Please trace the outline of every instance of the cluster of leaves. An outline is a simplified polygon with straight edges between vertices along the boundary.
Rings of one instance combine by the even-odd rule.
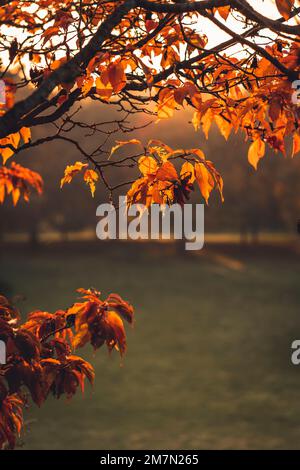
[[[24,39],[12,39],[0,30],[1,48],[9,54],[3,74],[7,98],[0,112],[7,111],[0,119],[0,147],[4,165],[15,150],[30,147],[30,132],[23,129],[63,119],[63,123],[53,136],[41,139],[41,143],[57,138],[73,141],[63,136],[71,129],[83,123],[73,123],[68,112],[75,103],[87,98],[106,104],[118,105],[121,112],[155,114],[158,120],[171,118],[176,110],[186,106],[195,110],[192,122],[196,131],[202,129],[207,139],[212,124],[216,125],[226,140],[230,134],[242,131],[250,142],[248,156],[249,163],[256,169],[268,146],[276,152],[286,153],[288,138],[293,140],[292,157],[300,150],[299,107],[293,98],[295,93],[291,83],[299,78],[300,62],[298,11],[294,0],[275,0],[280,17],[276,20],[266,17],[245,1],[221,1],[213,0],[184,2],[136,0],[114,1],[68,1],[40,0],[23,2],[13,1],[0,3],[0,25],[22,31]],[[110,191],[112,186],[103,178],[104,161],[94,157],[105,154],[103,148],[89,154],[76,145],[87,161],[93,165],[93,169],[87,169],[87,163],[78,162],[68,167],[60,185],[70,182],[75,174],[85,168],[84,179],[94,196],[96,181],[102,181]],[[208,49],[209,38],[198,28],[203,18],[232,38]],[[166,201],[161,193],[169,178],[180,183],[181,179],[163,161],[164,169],[169,168],[169,176],[158,170],[155,183],[150,181],[155,193],[151,201]],[[210,176],[203,177],[218,186],[218,177],[208,163],[201,162],[191,173],[191,180],[207,170]],[[14,92],[23,85],[36,87],[35,91],[21,103],[14,104]],[[145,180],[138,180],[130,192],[149,192],[149,174],[141,171]],[[244,33],[236,34],[229,19],[244,25]],[[14,80],[5,77],[10,69],[18,71]],[[207,188],[201,191],[206,201],[210,192]],[[90,125],[91,131],[96,133],[97,125]],[[265,35],[260,36],[261,30],[270,30]],[[239,43],[243,47],[243,53],[236,48]],[[295,22],[286,23],[291,17],[296,18]],[[23,146],[17,147],[22,136]],[[192,181],[188,180],[185,192]]]
[[[4,166],[0,168],[0,203],[1,205],[4,201],[6,194],[12,196],[13,204],[16,205],[20,198],[20,196],[23,196],[24,200],[28,202],[31,188],[35,189],[39,195],[42,193],[43,186],[43,182],[41,177],[38,173],[28,169],[14,162],[13,161],[10,168]]]
[[[3,161],[3,166],[0,166],[0,205],[4,202],[6,195],[12,195],[13,204],[16,205],[22,195],[26,202],[29,202],[30,190],[33,189],[39,194],[41,194],[43,189],[43,180],[39,174],[12,161],[10,168],[5,165],[8,159],[12,157],[17,150],[22,141],[24,145],[28,145],[31,139],[31,133],[29,128],[23,127],[18,132],[11,134],[0,140],[0,155]]]
[[[18,132],[11,134],[4,138],[0,140],[0,154],[3,161],[3,165],[5,165],[8,159],[14,155],[18,148],[21,141],[25,144],[29,143],[31,139],[31,132],[29,128],[23,127]]]
[[[232,132],[244,131],[246,138],[252,141],[248,155],[249,162],[256,170],[258,162],[265,154],[266,143],[276,152],[286,153],[285,138],[292,134],[294,145],[292,157],[299,151],[299,109],[293,102],[292,98],[294,90],[288,80],[283,80],[281,75],[274,65],[264,58],[254,60],[241,70],[235,68],[236,59],[210,57],[201,61],[204,69],[213,71],[203,76],[203,82],[207,88],[213,88],[220,96],[210,97],[201,93],[192,82],[186,82],[183,86],[179,81],[172,80],[171,86],[164,88],[158,95],[158,117],[162,119],[172,117],[175,109],[182,105],[184,101],[191,102],[195,109],[192,122],[196,131],[201,128],[207,140],[211,127],[214,122],[223,136],[227,140]],[[276,42],[268,51],[270,55],[291,69],[297,68],[299,57],[299,49],[296,43],[290,46],[286,43]],[[245,78],[246,73],[254,78]],[[263,86],[259,77],[264,77]],[[217,61],[219,66],[215,67]]]
[[[73,177],[84,169],[85,169],[83,177],[84,180],[89,187],[92,195],[94,198],[96,187],[95,183],[98,181],[99,177],[98,173],[92,169],[87,169],[88,165],[78,161],[72,165],[68,165],[65,170],[63,178],[61,180],[61,188],[67,183],[71,183]]]
[[[23,425],[23,410],[29,403],[29,398],[40,407],[50,394],[58,398],[62,395],[71,398],[79,388],[84,391],[85,378],[93,385],[94,375],[93,366],[72,352],[90,342],[95,350],[106,344],[110,352],[115,348],[123,355],[126,350],[126,338],[123,319],[133,324],[133,307],[116,294],[110,294],[105,301],[101,299],[100,292],[93,290],[77,289],[82,298],[66,310],[59,310],[54,313],[42,311],[35,311],[29,314],[26,322],[21,325],[19,311],[4,297],[0,295],[0,339],[6,343],[6,365],[0,365],[0,449],[5,447],[14,448],[17,437],[20,433]]]
[[[214,188],[218,189],[223,202],[223,180],[211,161],[206,160],[203,151],[199,149],[192,149],[186,150],[180,149],[174,150],[169,146],[158,140],[150,140],[144,149],[141,141],[134,139],[127,141],[118,141],[116,145],[111,149],[110,157],[119,149],[126,145],[133,144],[143,148],[143,155],[130,157],[137,162],[141,177],[134,181],[127,193],[127,200],[129,206],[137,203],[141,203],[148,207],[152,204],[169,205],[176,203],[183,204],[189,197],[190,192],[195,189],[193,185],[196,180],[202,196],[207,204],[211,192]],[[81,162],[77,162],[73,165],[68,165],[61,181],[61,187],[66,183],[70,183],[75,175],[85,169],[83,178],[88,183],[93,196],[95,191],[95,183],[98,179],[98,174],[93,170],[86,170],[87,165]],[[172,161],[177,159],[183,160],[179,176]]]

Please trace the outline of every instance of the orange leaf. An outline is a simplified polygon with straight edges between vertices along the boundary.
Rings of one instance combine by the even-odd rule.
[[[106,315],[104,321],[104,327],[105,331],[106,339],[109,349],[112,349],[116,345],[117,345],[121,355],[125,354],[126,348],[126,338],[125,331],[122,319],[120,317],[117,313],[113,311],[109,311]]]
[[[139,160],[138,162],[139,168],[141,173],[145,176],[152,174],[155,174],[156,170],[157,172],[158,165],[156,161],[153,157],[146,156],[142,156]]]
[[[142,147],[142,143],[137,139],[132,139],[128,141],[116,141],[117,146],[116,144],[113,148],[112,146],[112,148],[108,159],[110,159],[113,154],[114,153],[120,148],[126,145],[132,144],[135,145],[141,145]]]
[[[231,123],[230,123],[220,115],[216,115],[215,117],[215,121],[221,133],[225,139],[226,140],[228,140],[232,127]]]
[[[97,182],[99,178],[99,177],[98,173],[94,170],[90,169],[91,170],[86,170],[84,174],[84,181],[89,185],[92,196],[93,197],[94,197],[95,189],[96,189],[95,182]]]
[[[229,15],[231,7],[230,6],[227,6],[223,7],[218,7],[217,10],[220,16],[226,21]]]
[[[249,163],[253,166],[255,170],[257,170],[257,166],[260,159],[264,157],[265,153],[265,143],[259,138],[256,140],[250,145],[248,153],[248,159]]]
[[[30,128],[24,127],[23,126],[20,130],[20,134],[25,144],[29,142],[31,139],[31,133]]]
[[[295,1],[293,0],[276,0],[276,5],[278,9],[278,10],[285,20],[287,20],[290,18],[292,9],[294,5]]]
[[[43,183],[41,176],[37,173],[21,166],[13,162],[10,168],[4,167],[0,167],[0,203],[3,203],[5,197],[5,193],[13,195],[12,196],[15,206],[18,201],[22,193],[24,199],[27,201],[29,200],[30,190],[32,186],[40,195],[42,193]]]
[[[292,157],[294,157],[300,150],[300,137],[299,133],[294,133],[293,138],[293,142]]]
[[[178,177],[177,172],[174,166],[171,162],[167,161],[160,167],[156,174],[156,178],[161,181],[178,181]]]
[[[86,96],[89,92],[90,91],[94,84],[94,78],[91,76],[89,76],[89,77],[85,79],[83,84],[81,88],[83,95]]]
[[[131,304],[121,298],[118,294],[113,293],[112,292],[107,299],[108,305],[114,309],[120,316],[130,323],[133,323],[133,320],[134,310]]]
[[[181,180],[188,180],[189,185],[190,184],[193,184],[195,180],[195,173],[194,166],[189,162],[185,162],[182,166],[180,173],[180,176]]]
[[[108,74],[109,80],[112,86],[115,93],[118,93],[125,87],[126,83],[126,76],[123,65],[120,61],[119,63],[115,63],[111,64],[108,68]]]
[[[10,147],[6,146],[7,145],[12,145],[10,140],[9,138],[5,138],[0,140],[0,146],[3,146],[3,148],[0,147],[0,153],[2,156],[3,164],[5,165],[8,159],[13,156],[14,152]]]
[[[159,119],[167,119],[173,116],[176,103],[174,97],[174,90],[172,90],[168,88],[162,90],[159,94],[159,101],[157,110],[157,114]]]
[[[99,76],[96,80],[96,92],[100,97],[102,99],[105,101],[109,101],[112,95],[113,91],[113,89],[110,83],[105,84],[101,79]]]
[[[213,179],[211,175],[203,163],[196,163],[195,166],[195,174],[196,180],[199,186],[201,193],[207,204],[208,204],[208,200],[211,192],[214,187],[214,183]]]
[[[192,122],[193,125],[196,132],[200,127],[201,121],[201,115],[199,111],[195,111],[193,115]]]
[[[62,188],[64,184],[68,183],[72,183],[71,182],[74,176],[84,168],[85,168],[89,165],[87,164],[83,164],[82,162],[78,161],[73,165],[68,165],[65,169],[64,173],[64,177],[61,180],[60,188],[61,187]]]

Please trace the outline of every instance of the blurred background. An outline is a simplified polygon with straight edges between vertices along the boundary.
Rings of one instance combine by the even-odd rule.
[[[300,320],[299,316],[300,242],[297,227],[300,211],[299,181],[300,159],[269,154],[261,161],[257,173],[247,162],[247,144],[238,136],[231,136],[227,144],[214,128],[207,142],[202,133],[194,131],[186,112],[178,112],[172,120],[155,124],[128,135],[115,134],[112,139],[140,138],[145,143],[151,138],[158,138],[174,148],[201,148],[223,176],[225,203],[221,203],[217,195],[212,194],[209,205],[205,210],[205,248],[199,252],[185,252],[179,242],[106,242],[95,239],[96,207],[109,199],[105,188],[98,184],[94,200],[79,177],[60,191],[59,184],[66,165],[82,159],[72,146],[57,141],[16,156],[19,163],[41,173],[45,181],[44,195],[13,208],[10,199],[0,209],[1,266],[0,285],[2,293],[15,300],[24,315],[35,309],[51,311],[71,305],[76,297],[75,288],[93,286],[104,293],[117,292],[136,307],[136,325],[128,334],[128,353],[122,362],[116,352],[110,356],[104,348],[93,354],[89,347],[79,352],[96,367],[96,383],[92,390],[87,387],[83,398],[80,394],[70,401],[50,399],[40,410],[34,407],[26,413],[26,432],[20,444],[24,449],[201,449],[300,448],[300,404],[299,399],[300,369],[290,364],[291,342],[300,337]],[[112,117],[106,108],[91,105],[82,110],[91,122]],[[99,135],[87,137],[82,130],[75,137],[86,150],[98,146]],[[123,169],[108,176],[114,181],[125,181],[135,176],[134,170]],[[192,201],[202,203],[199,191],[195,191]],[[36,131],[36,138],[49,130],[41,128]]]

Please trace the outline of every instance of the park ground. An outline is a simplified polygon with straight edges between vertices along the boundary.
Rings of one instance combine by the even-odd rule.
[[[300,257],[291,249],[281,246],[208,246],[198,254],[184,253],[168,244],[104,244],[94,247],[84,244],[69,244],[64,247],[50,246],[31,252],[25,247],[13,247],[2,250],[0,283],[4,291],[12,296],[23,296],[18,305],[25,312],[40,309],[51,311],[69,306],[76,297],[75,288],[94,286],[105,294],[115,291],[133,303],[136,311],[136,323],[134,329],[128,328],[128,353],[122,361],[116,352],[110,356],[103,347],[95,353],[88,347],[79,352],[95,365],[96,379],[93,389],[87,386],[83,397],[80,393],[70,401],[49,399],[39,410],[35,405],[25,413],[26,431],[19,444],[25,449],[263,449],[300,449],[300,367],[291,365],[291,342],[300,337]]]

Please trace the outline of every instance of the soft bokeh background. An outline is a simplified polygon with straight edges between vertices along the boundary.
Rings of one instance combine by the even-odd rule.
[[[223,175],[225,183],[225,202],[223,206],[214,195],[205,211],[206,243],[202,252],[186,253],[179,242],[161,243],[101,242],[95,238],[96,206],[108,199],[104,189],[98,186],[94,201],[79,178],[61,191],[58,186],[65,165],[81,158],[72,147],[56,143],[18,155],[19,163],[41,172],[45,180],[45,195],[13,209],[10,202],[1,208],[1,292],[16,300],[24,314],[37,308],[52,311],[69,306],[75,300],[75,288],[94,286],[105,294],[116,291],[135,305],[136,325],[128,334],[129,351],[124,360],[102,348],[94,355],[88,347],[81,354],[95,365],[96,381],[93,391],[87,387],[84,397],[79,394],[71,401],[50,399],[40,410],[34,407],[26,413],[26,432],[21,443],[24,449],[58,449],[215,448],[300,448],[299,369],[290,363],[291,341],[300,337],[299,252],[297,222],[300,217],[299,181],[300,159],[268,154],[261,163],[258,174],[247,164],[247,147],[238,136],[231,137],[227,144],[213,128],[209,143],[188,124],[189,116],[178,113],[173,120],[155,125],[133,134],[146,142],[150,137],[160,138],[173,147],[201,147]],[[85,148],[97,146],[97,136],[86,138],[82,132],[76,136]],[[104,109],[89,107],[89,120],[103,119]],[[128,175],[111,173],[110,177],[128,179]],[[197,191],[193,200],[201,202]],[[117,135],[125,140],[132,136]]]

